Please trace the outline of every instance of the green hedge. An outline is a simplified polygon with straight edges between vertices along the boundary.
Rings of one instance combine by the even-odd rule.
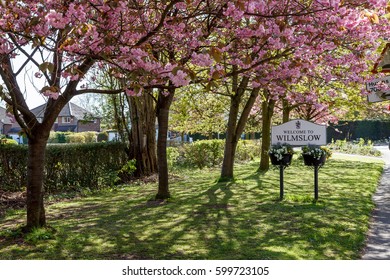
[[[189,144],[185,144],[178,147],[168,147],[167,154],[169,168],[180,167],[197,168],[201,169],[207,167],[221,166],[223,159],[225,140],[200,140]],[[247,140],[241,140],[238,142],[235,161],[247,161],[252,160],[260,155],[260,145],[259,141]]]
[[[378,120],[361,120],[357,121],[341,121],[336,125],[332,125],[328,127],[327,132],[327,140],[329,144],[333,140],[342,140],[346,139],[348,141],[356,140],[362,138],[366,140],[371,140],[375,141],[379,140],[388,139],[390,136],[390,121]]]
[[[105,184],[110,184],[106,181],[111,179],[109,174],[115,175],[120,170],[127,160],[123,144],[118,142],[113,143],[92,143],[86,144],[48,145],[46,153],[45,174],[45,180],[44,185],[46,193],[54,193],[64,191],[71,191],[83,189],[96,189],[101,187]],[[0,147],[0,160],[2,164],[0,168],[0,186],[3,190],[18,191],[22,190],[26,187],[27,146],[12,146],[8,145]]]
[[[52,131],[48,140],[48,143],[53,143],[51,144],[60,143],[93,143],[97,142],[97,139],[98,133],[93,131],[79,132],[78,133],[72,132],[56,132]]]

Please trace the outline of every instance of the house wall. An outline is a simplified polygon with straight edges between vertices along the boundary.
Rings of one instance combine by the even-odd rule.
[[[10,124],[4,124],[2,127],[2,131],[1,133],[6,135],[12,127],[12,125]]]
[[[71,116],[71,121],[67,123],[68,122],[63,122],[63,117],[58,117],[57,120],[57,124],[60,125],[77,125],[78,121],[76,118],[72,117]]]
[[[82,121],[78,121],[77,132],[94,131],[99,132],[100,130],[100,119],[96,119],[95,121],[88,122]]]

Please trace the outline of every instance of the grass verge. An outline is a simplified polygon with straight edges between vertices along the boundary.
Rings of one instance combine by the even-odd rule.
[[[373,205],[371,198],[377,186],[383,167],[382,161],[357,157],[343,157],[336,154],[319,172],[319,201],[313,202],[313,170],[303,166],[302,162],[294,159],[292,166],[285,170],[285,199],[279,202],[279,170],[273,168],[265,174],[256,173],[258,162],[236,166],[234,182],[218,182],[219,170],[194,170],[181,172],[172,179],[171,186],[172,198],[164,202],[153,201],[157,187],[155,183],[128,186],[112,191],[107,191],[87,197],[52,204],[47,207],[47,216],[50,227],[23,236],[18,229],[25,216],[24,210],[9,211],[5,217],[0,218],[0,259],[358,259],[364,244]]]

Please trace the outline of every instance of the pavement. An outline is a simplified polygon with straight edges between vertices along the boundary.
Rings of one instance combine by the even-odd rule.
[[[369,231],[366,242],[366,246],[363,251],[362,258],[364,260],[390,260],[390,151],[388,146],[379,146],[374,148],[376,148],[382,152],[382,157],[385,162],[384,171],[379,185],[377,191],[373,197],[373,200],[376,206],[373,212]]]

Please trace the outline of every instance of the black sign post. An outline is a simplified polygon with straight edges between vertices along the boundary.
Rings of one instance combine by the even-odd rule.
[[[320,167],[321,166],[314,166],[314,195],[316,202],[318,199],[318,171]]]
[[[281,165],[279,165],[280,177],[280,200],[283,200],[284,194],[284,172],[285,166]]]

